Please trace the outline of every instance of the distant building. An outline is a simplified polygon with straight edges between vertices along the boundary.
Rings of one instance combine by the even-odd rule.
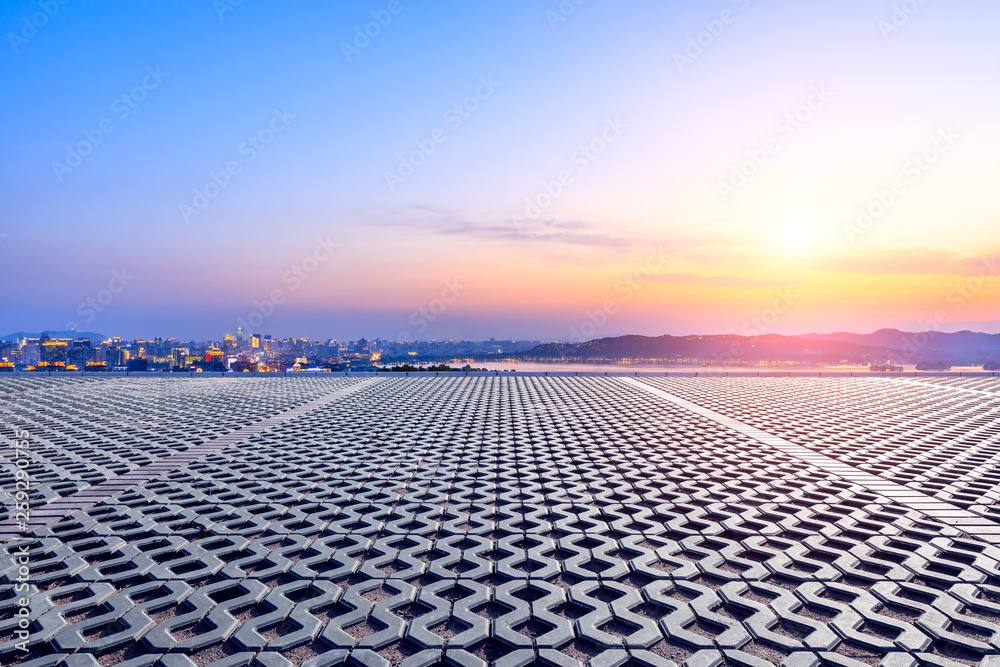
[[[257,350],[261,348],[261,335],[256,333],[251,336],[251,349]]]
[[[36,364],[40,362],[40,345],[28,343],[21,348],[22,356],[22,363],[30,365],[31,364]]]
[[[184,368],[186,364],[186,359],[188,351],[187,348],[173,348],[171,354],[173,366],[180,368]]]
[[[127,371],[148,371],[148,361],[143,358],[130,358],[127,363]]]
[[[109,367],[127,368],[128,361],[130,357],[130,353],[127,349],[113,345],[108,347],[105,353],[105,361]]]
[[[69,344],[66,354],[66,360],[68,364],[72,364],[79,368],[83,368],[89,362],[94,361],[94,351],[91,345],[89,337],[88,338],[78,339]]]
[[[41,343],[40,361],[48,363],[65,362],[67,358],[67,353],[68,345],[64,342],[53,341],[50,339]],[[46,334],[45,339],[49,338]]]
[[[253,372],[257,370],[257,362],[254,361],[245,357],[238,357],[231,365],[232,370],[236,372]]]

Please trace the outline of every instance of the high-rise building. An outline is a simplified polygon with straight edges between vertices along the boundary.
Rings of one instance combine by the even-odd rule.
[[[186,364],[186,359],[188,351],[186,348],[172,348],[171,357],[172,355],[173,365],[180,368],[184,368]]]
[[[236,333],[236,341],[237,347],[242,348],[243,341],[244,337],[244,333],[242,327],[238,326]]]
[[[251,336],[251,348],[256,350],[261,348],[261,334],[256,333]]]
[[[148,361],[143,358],[130,358],[127,362],[127,371],[148,371]]]
[[[130,354],[128,350],[122,347],[115,345],[110,345],[105,352],[105,362],[110,367],[125,367],[127,364],[130,357]]]
[[[62,362],[66,362],[66,355],[68,346],[66,342],[62,342],[50,340],[47,340],[41,344],[40,361],[49,363]]]
[[[87,362],[94,361],[94,352],[91,347],[89,338],[75,340],[71,343],[67,351],[66,358],[67,363],[72,364],[80,368],[85,367]]]

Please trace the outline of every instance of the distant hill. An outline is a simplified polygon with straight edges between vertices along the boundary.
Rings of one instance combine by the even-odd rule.
[[[13,341],[19,338],[36,338],[40,337],[42,333],[46,333],[53,338],[89,338],[93,341],[103,341],[107,338],[102,334],[91,332],[84,332],[60,330],[45,330],[45,331],[33,333],[27,332],[17,332],[1,337],[0,341]]]
[[[863,345],[903,350],[917,347],[922,350],[944,352],[950,354],[967,355],[991,355],[995,358],[1000,356],[1000,334],[991,334],[962,331],[953,333],[933,332],[918,333],[904,332],[894,329],[882,329],[870,334],[858,334],[842,332],[827,334],[807,334],[801,337],[810,340],[827,340],[847,342]]]
[[[633,335],[603,338],[576,344],[547,343],[515,356],[524,360],[537,359],[614,360],[628,359],[731,362],[787,361],[805,363],[871,363],[889,360],[911,363],[924,361],[958,365],[974,365],[990,360],[1000,360],[1000,335],[980,334],[969,332],[930,335],[883,330],[870,334],[847,333],[786,336],[771,334],[760,336],[718,335],[664,336],[652,337]]]

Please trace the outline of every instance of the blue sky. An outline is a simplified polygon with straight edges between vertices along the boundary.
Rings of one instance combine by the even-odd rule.
[[[390,2],[90,2],[6,2],[0,16],[4,134],[0,138],[0,262],[8,288],[0,297],[0,330],[77,327],[125,336],[220,337],[279,291],[282,298],[262,327],[276,336],[394,337],[454,279],[468,286],[423,336],[559,338],[611,296],[618,307],[602,334],[731,331],[772,300],[775,284],[801,288],[801,306],[777,327],[783,332],[919,325],[978,258],[996,248],[996,175],[999,51],[992,34],[1000,8],[986,1],[926,2],[889,34],[893,2],[584,2],[553,25],[559,2],[457,3]],[[862,239],[845,239],[842,227],[946,127],[954,127],[960,138]],[[717,185],[776,132],[776,123],[825,85],[831,96],[730,200],[721,201]],[[661,248],[670,262],[632,298],[614,297],[614,284],[644,262],[650,248]],[[949,324],[992,330],[991,285],[971,306],[949,314]],[[322,237],[340,248],[297,285],[281,277],[312,254]],[[88,322],[80,305],[105,290],[116,269],[134,277]],[[562,171],[572,178],[537,218],[516,222]],[[435,150],[391,189],[385,174],[430,140]],[[103,125],[113,127],[71,171],[55,166]],[[621,130],[598,157],[581,162],[579,148],[596,140],[610,123]],[[214,175],[228,182],[203,210],[186,216]],[[343,47],[376,18],[387,23],[347,58]],[[844,270],[845,263],[892,256],[906,266]],[[281,130],[250,161],[246,140],[280,124]],[[674,57],[700,35],[707,45],[680,71]],[[239,173],[219,177],[232,162]]]

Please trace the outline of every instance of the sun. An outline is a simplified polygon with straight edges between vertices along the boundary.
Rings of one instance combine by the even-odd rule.
[[[783,240],[785,248],[794,249],[803,249],[809,245],[811,238],[810,230],[808,226],[800,222],[788,222],[783,229]]]

